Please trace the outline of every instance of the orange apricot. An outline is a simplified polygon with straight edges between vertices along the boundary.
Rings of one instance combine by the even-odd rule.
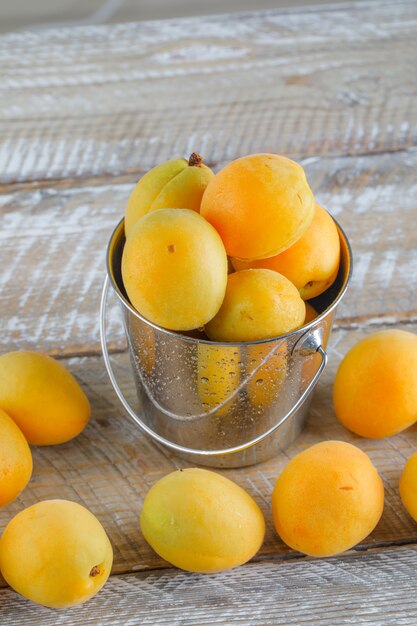
[[[202,198],[200,213],[216,228],[223,240],[228,255],[243,259],[259,259],[273,256],[288,248],[302,236],[312,221],[314,210],[314,198],[305,176],[303,168],[295,162],[285,157],[273,154],[253,154],[233,161],[220,170],[209,183]]]
[[[312,222],[302,236],[290,247],[276,256],[266,259],[248,262],[232,259],[233,264],[236,270],[251,268],[264,268],[274,270],[285,276],[299,289],[301,297],[305,300],[318,296],[331,286],[337,277],[340,259],[340,241],[336,226],[332,218],[323,208],[316,204]]]
[[[417,522],[417,452],[414,452],[408,459],[403,469],[399,482],[400,496],[404,506],[411,517]]]
[[[391,329],[374,333],[356,344],[345,356],[339,367],[334,381],[333,396],[336,415],[342,424],[355,433],[364,437],[381,438],[393,435],[412,425],[417,419],[417,335],[403,330]]]
[[[31,452],[28,444],[22,432],[8,414],[0,409],[0,508],[14,500],[25,487],[31,478],[33,464]]]
[[[248,346],[247,351],[247,357],[246,372],[248,376],[256,369],[256,373],[248,380],[247,387],[247,391],[251,404],[256,407],[265,408],[272,404],[277,397],[287,374],[287,361],[288,355],[287,347],[285,343],[278,346],[268,343],[266,344],[256,344]]]
[[[306,312],[305,318],[304,321],[304,325],[307,324],[319,316],[317,312],[314,308],[309,302],[305,302]]]
[[[272,498],[272,508],[275,527],[282,540],[292,548],[311,556],[322,557],[338,554],[353,547],[367,536],[376,526],[382,514],[384,502],[384,490],[381,478],[367,455],[357,447],[341,441],[325,441],[312,446],[295,456],[286,466],[276,482]]]
[[[222,304],[217,314],[205,326],[207,336],[214,341],[237,342],[242,342],[273,338],[291,331],[297,328],[303,323],[305,316],[305,305],[300,296],[298,291],[290,281],[276,272],[264,269],[250,269],[241,271],[228,275],[226,293]]]

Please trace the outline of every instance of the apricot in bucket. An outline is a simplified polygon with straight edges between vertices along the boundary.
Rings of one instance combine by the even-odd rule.
[[[336,279],[339,267],[340,253],[340,243],[337,228],[332,218],[323,208],[316,204],[313,220],[303,235],[291,246],[279,254],[268,259],[246,262],[235,259],[232,262],[236,270],[251,268],[264,268],[276,271],[285,276],[297,287],[303,300],[311,299],[319,295],[329,288]]]
[[[217,314],[205,327],[206,332],[209,338],[216,341],[235,342],[246,342],[272,338],[294,330],[304,323],[305,315],[305,305],[296,288],[288,279],[274,271],[265,269],[250,269],[233,273],[228,276],[225,298]]]
[[[209,182],[214,175],[211,169],[204,164],[201,156],[194,152],[188,160],[181,158],[168,161],[158,165],[146,173],[139,181],[133,190],[129,198],[125,214],[125,233],[127,238],[139,218],[148,212],[163,208],[184,208],[199,211],[202,196]]]
[[[314,198],[303,169],[299,164],[285,157],[273,154],[253,154],[233,161],[220,170],[209,183],[202,198],[200,212],[216,229],[222,238],[228,255],[242,259],[259,259],[273,256],[288,248],[298,240],[307,229],[313,219],[314,207]]]
[[[212,226],[196,212],[188,209],[159,209],[143,216],[135,225],[125,244],[122,260],[122,275],[125,288],[131,302],[138,312],[151,322],[171,330],[191,330],[201,327],[217,313],[223,301],[227,280],[227,257],[221,238]]]

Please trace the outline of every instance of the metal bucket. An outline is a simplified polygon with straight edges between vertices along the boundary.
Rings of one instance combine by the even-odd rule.
[[[351,275],[352,259],[351,250],[344,232],[337,224],[341,245],[341,261],[338,276],[332,287],[311,302],[320,315],[298,330],[271,340],[242,343],[227,343],[213,342],[200,338],[197,333],[181,334],[158,327],[141,316],[129,303],[121,277],[121,260],[125,239],[123,219],[112,234],[107,251],[107,272],[101,300],[100,327],[103,356],[110,379],[123,406],[140,428],[155,441],[194,463],[217,467],[239,467],[261,462],[283,451],[297,436],[303,427],[312,397],[312,392],[327,362],[326,346],[337,306],[346,290]],[[109,284],[117,295],[120,303],[139,402],[139,410],[135,411],[124,396],[117,382],[109,357],[106,332],[106,310]]]

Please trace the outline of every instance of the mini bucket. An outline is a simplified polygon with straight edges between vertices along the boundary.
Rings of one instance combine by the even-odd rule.
[[[199,338],[198,333],[181,334],[161,328],[142,317],[130,304],[121,278],[121,261],[125,240],[123,219],[112,233],[107,251],[107,271],[102,294],[100,316],[100,332],[104,361],[112,384],[124,408],[139,427],[157,443],[194,463],[215,467],[241,467],[261,462],[283,451],[298,435],[303,428],[315,386],[327,362],[326,348],[337,306],[346,291],[352,271],[352,256],[349,243],[343,231],[336,222],[341,244],[341,260],[337,279],[325,293],[310,302],[319,314],[314,320],[293,332],[265,341],[238,343],[214,342]],[[140,408],[134,410],[121,391],[112,367],[107,345],[106,312],[110,285],[116,294],[120,304]]]

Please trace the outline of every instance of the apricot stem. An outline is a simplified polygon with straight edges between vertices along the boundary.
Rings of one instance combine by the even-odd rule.
[[[203,157],[198,153],[197,152],[193,152],[190,156],[188,161],[188,165],[191,166],[196,166],[198,167],[202,165],[203,161]]]
[[[100,569],[98,565],[94,565],[96,566],[93,566],[90,572],[89,576],[94,577],[100,574]]]

